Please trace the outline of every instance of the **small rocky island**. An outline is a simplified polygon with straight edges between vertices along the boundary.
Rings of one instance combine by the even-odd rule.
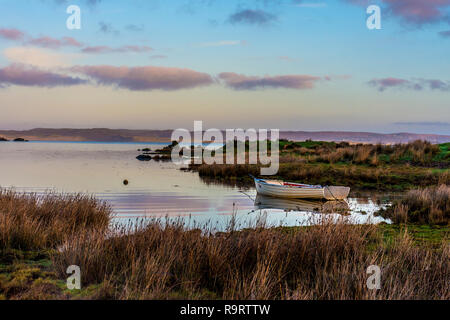
[[[177,146],[179,142],[175,141],[171,141],[173,142],[169,145],[161,149],[158,149],[154,151],[148,148],[141,149],[137,150],[143,153],[135,158],[139,160],[140,161],[148,161],[152,160],[157,161],[167,161],[171,160],[171,155],[173,148]]]
[[[148,161],[152,160],[157,161],[170,161],[171,159],[172,150],[179,144],[177,141],[172,141],[172,143],[164,148],[153,151],[151,149],[147,148],[142,149],[138,149],[138,151],[143,152],[142,154],[136,157],[138,160],[143,161]],[[201,148],[203,153],[203,148],[199,146],[197,147],[192,146],[190,147],[191,151],[191,154],[194,154],[196,148]],[[183,154],[184,149],[189,149],[185,147],[180,149],[179,155],[182,156]]]
[[[16,142],[26,142],[30,141],[23,138],[16,138],[12,140],[11,141]],[[3,137],[0,137],[0,142],[7,142],[11,140],[9,140]]]

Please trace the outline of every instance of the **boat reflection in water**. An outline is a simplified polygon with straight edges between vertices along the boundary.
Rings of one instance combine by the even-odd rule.
[[[282,210],[286,212],[297,211],[305,212],[324,213],[336,213],[340,214],[345,215],[349,214],[350,209],[348,203],[342,200],[338,201],[325,201],[315,200],[293,199],[278,198],[260,195],[257,195],[254,205],[256,210],[273,209],[277,209]]]

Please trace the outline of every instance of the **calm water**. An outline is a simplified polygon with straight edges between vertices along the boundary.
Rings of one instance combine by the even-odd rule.
[[[223,227],[234,213],[239,223],[245,224],[247,220],[254,220],[263,215],[267,217],[267,222],[272,225],[303,225],[314,223],[314,220],[325,216],[336,218],[343,212],[342,204],[292,200],[286,201],[256,196],[255,190],[203,182],[196,173],[180,171],[180,166],[167,162],[140,162],[134,158],[141,153],[136,150],[147,147],[154,149],[162,148],[163,144],[105,143],[28,142],[24,143],[4,142],[0,144],[0,186],[4,188],[12,187],[19,191],[41,193],[49,190],[61,192],[75,193],[80,192],[93,194],[99,198],[108,202],[115,211],[118,221],[123,222],[138,218],[151,217],[190,217],[191,221],[199,223],[211,222]],[[355,223],[380,222],[382,218],[372,216],[379,208],[373,197],[348,198],[348,218]],[[125,178],[130,182],[126,187],[122,182]]]

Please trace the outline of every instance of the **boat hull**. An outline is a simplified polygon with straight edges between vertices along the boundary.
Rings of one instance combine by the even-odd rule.
[[[347,198],[350,191],[349,187],[332,186],[328,187],[317,187],[313,186],[309,187],[297,187],[287,186],[279,184],[274,184],[268,183],[261,179],[255,179],[255,184],[258,195],[259,194],[267,196],[283,198],[300,199],[315,199],[338,200],[342,200]]]

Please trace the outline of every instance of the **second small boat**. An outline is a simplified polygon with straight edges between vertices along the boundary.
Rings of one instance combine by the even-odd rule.
[[[342,200],[347,198],[350,191],[350,187],[338,186],[326,186],[302,184],[273,180],[260,179],[253,177],[258,194],[275,197],[285,198],[310,199]]]

